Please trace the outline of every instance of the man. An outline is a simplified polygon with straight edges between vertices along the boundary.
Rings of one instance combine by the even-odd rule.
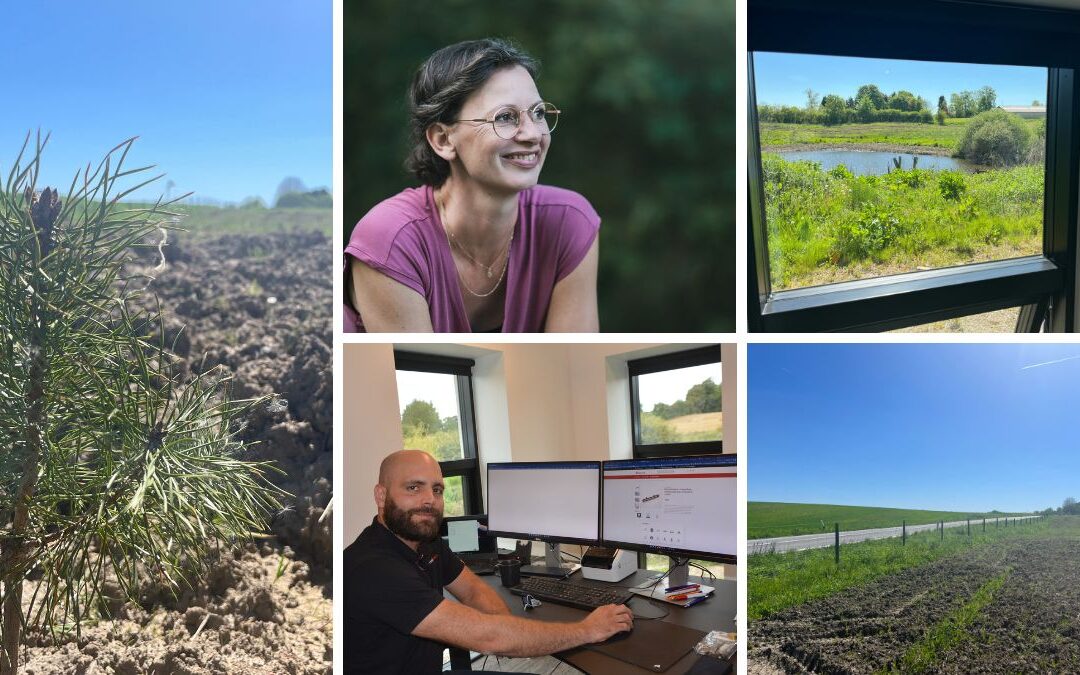
[[[379,515],[344,552],[344,660],[347,673],[382,673],[435,674],[441,670],[443,646],[451,645],[483,653],[516,656],[544,655],[603,640],[632,628],[632,612],[625,606],[608,605],[595,610],[578,623],[537,622],[513,616],[498,594],[469,570],[439,537],[443,508],[443,479],[438,462],[426,452],[405,449],[383,459],[374,495]],[[460,602],[444,599],[444,587]]]

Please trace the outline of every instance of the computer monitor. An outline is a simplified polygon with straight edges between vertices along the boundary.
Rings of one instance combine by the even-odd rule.
[[[558,543],[596,544],[599,540],[601,461],[567,461],[562,462],[525,462],[491,463],[487,465],[487,490],[489,533],[494,536],[539,540],[549,543],[546,559],[547,565],[555,574],[560,565]]]
[[[711,455],[701,456],[607,461],[603,463],[602,541],[607,546],[667,555],[676,560],[695,558],[734,564],[737,559],[737,455]],[[686,569],[672,573],[686,579]]]

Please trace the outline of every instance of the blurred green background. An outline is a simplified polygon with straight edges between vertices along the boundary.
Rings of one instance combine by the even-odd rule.
[[[582,193],[602,216],[598,288],[601,329],[606,332],[734,332],[735,300],[735,205],[734,0],[559,0],[501,3],[454,0],[370,0],[344,3],[344,215],[347,241],[353,225],[376,203],[418,182],[401,167],[407,151],[406,92],[415,70],[434,50],[457,41],[486,37],[511,38],[542,63],[537,85],[542,96],[563,110],[540,181]]]

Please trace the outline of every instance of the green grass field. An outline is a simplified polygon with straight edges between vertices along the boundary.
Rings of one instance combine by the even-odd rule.
[[[949,155],[957,147],[970,118],[948,118],[945,125],[902,123],[884,123],[846,124],[831,126],[808,124],[760,123],[760,142],[763,150],[767,151],[770,147],[798,145],[875,144],[892,147],[916,147],[947,150]],[[1037,119],[1024,119],[1024,123],[1034,132],[1041,122]]]
[[[1008,527],[987,525],[986,533],[973,525],[970,538],[964,528],[947,528],[942,538],[937,530],[909,535],[906,546],[897,538],[842,545],[840,565],[835,565],[833,548],[818,549],[789,553],[767,553],[748,556],[747,564],[748,586],[748,618],[753,621],[789,607],[827,596],[853,586],[911,567],[927,563],[952,553],[1006,539],[1046,537],[1053,519],[1037,519]],[[748,503],[748,523],[752,516]]]
[[[322,208],[252,208],[224,207],[176,204],[167,209],[182,216],[177,226],[183,230],[196,235],[253,234],[288,231],[321,231],[328,235],[333,235],[332,209]],[[138,207],[142,204],[124,203],[121,207]]]
[[[811,161],[789,162],[772,153],[762,155],[771,280],[774,290],[1036,254],[1041,251],[1044,184],[1044,167],[1029,165],[974,174],[951,171],[903,170],[877,176],[855,176],[841,166],[826,172]]]
[[[834,524],[838,523],[842,531],[898,526],[905,521],[910,525],[963,520],[968,518],[977,519],[1030,514],[956,512],[835,505],[767,502],[751,502],[747,502],[747,539],[812,534],[834,531]]]

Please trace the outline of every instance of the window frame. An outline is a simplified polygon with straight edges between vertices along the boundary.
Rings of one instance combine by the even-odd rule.
[[[485,514],[480,478],[480,466],[473,400],[472,369],[476,362],[472,359],[394,350],[395,371],[403,370],[453,375],[456,379],[456,388],[458,397],[459,428],[461,432],[463,459],[439,462],[444,478],[462,477],[463,515]]]
[[[748,7],[747,71],[748,101],[747,289],[748,329],[753,332],[871,331],[893,329],[1021,305],[1016,332],[1070,332],[1074,330],[1078,224],[1077,197],[1080,187],[1077,140],[1080,130],[1080,90],[1075,84],[1080,71],[1080,56],[1072,45],[1080,38],[1080,12],[979,2],[962,3],[945,0],[909,0],[891,6],[852,0],[823,0],[810,6],[795,0],[750,0]],[[753,53],[758,51],[1035,66],[1048,68],[1046,163],[1042,255],[952,267],[776,292],[770,288],[764,194],[753,62]],[[892,35],[920,35],[918,40],[881,40],[880,25],[888,25]]]
[[[687,456],[723,453],[723,440],[651,444],[640,444],[640,408],[636,377],[641,375],[712,363],[723,363],[721,345],[717,344],[657,356],[640,358],[627,361],[629,389],[632,454],[634,459],[647,459],[660,457]],[[718,385],[723,387],[722,380]]]

